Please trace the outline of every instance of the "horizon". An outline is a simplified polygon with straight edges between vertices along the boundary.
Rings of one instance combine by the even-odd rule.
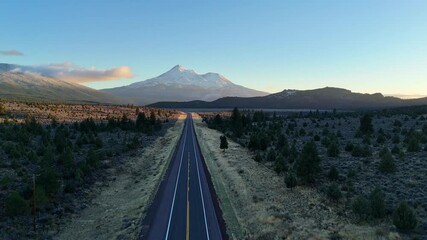
[[[381,93],[386,96],[409,98],[425,97],[427,87],[425,63],[427,63],[427,14],[427,3],[420,1],[357,1],[341,2],[337,1],[313,2],[268,1],[263,5],[251,0],[243,6],[237,1],[209,3],[186,1],[175,3],[133,2],[77,1],[59,4],[53,1],[6,1],[0,24],[5,33],[0,48],[0,61],[31,67],[46,67],[60,69],[58,76],[97,89],[117,87],[156,77],[178,64],[200,73],[213,72],[221,74],[234,83],[250,88],[271,93],[279,92],[288,89],[308,90],[330,86],[362,93]]]

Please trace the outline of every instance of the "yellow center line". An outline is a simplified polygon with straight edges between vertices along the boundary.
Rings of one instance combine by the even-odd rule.
[[[190,229],[190,211],[189,194],[190,188],[189,184],[190,180],[190,152],[188,152],[188,166],[187,187],[187,221],[186,236],[186,240],[189,240],[190,238],[189,233],[190,235],[189,227]]]

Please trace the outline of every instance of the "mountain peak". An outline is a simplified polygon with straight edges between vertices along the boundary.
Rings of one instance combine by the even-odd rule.
[[[182,72],[186,70],[183,65],[177,64],[179,65],[174,66],[171,70],[179,71]]]
[[[183,65],[179,64],[177,65],[176,65],[166,73],[187,73],[196,74],[194,70],[185,68]]]

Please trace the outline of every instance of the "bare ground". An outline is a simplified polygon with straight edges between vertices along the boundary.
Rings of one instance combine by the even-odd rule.
[[[391,231],[392,227],[386,224],[373,227],[364,225],[355,225],[348,218],[343,206],[332,204],[314,189],[300,186],[292,190],[286,188],[282,177],[278,176],[274,171],[254,161],[252,153],[238,144],[229,140],[229,148],[224,153],[219,149],[221,132],[207,128],[198,115],[194,115],[196,132],[216,190],[219,197],[229,235],[234,239],[402,239],[397,233]]]
[[[98,183],[104,187],[93,189],[95,196],[90,204],[83,210],[72,218],[55,237],[57,239],[136,239],[140,231],[140,222],[152,200],[163,177],[178,141],[182,131],[184,124],[185,115],[181,115],[179,120],[167,132],[164,136],[159,138],[152,144],[140,150],[136,157],[130,157],[123,168],[112,170],[111,175],[111,181],[107,183]]]

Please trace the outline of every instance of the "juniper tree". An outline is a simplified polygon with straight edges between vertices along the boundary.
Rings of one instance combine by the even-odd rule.
[[[399,230],[404,231],[408,231],[412,230],[416,227],[418,222],[417,219],[415,212],[405,201],[402,201],[394,212],[393,215],[393,223]]]
[[[297,173],[298,177],[302,179],[302,181],[308,184],[314,184],[317,177],[320,172],[320,157],[319,157],[316,145],[312,140],[304,145],[303,149],[297,163]]]
[[[370,201],[370,212],[373,217],[377,218],[381,218],[385,216],[386,209],[384,199],[385,197],[383,192],[380,188],[376,187],[375,189],[371,191],[369,199]]]
[[[295,174],[291,173],[290,173],[286,175],[285,180],[286,187],[289,188],[293,189],[297,184],[297,180]]]
[[[396,168],[393,157],[389,150],[387,148],[387,151],[381,156],[381,160],[379,166],[380,171],[384,173],[391,173],[395,172]]]
[[[352,209],[354,213],[358,216],[359,220],[365,220],[370,214],[370,210],[369,201],[363,196],[357,196],[354,200],[352,204]]]
[[[373,126],[372,123],[372,118],[370,114],[366,114],[362,116],[360,120],[360,125],[359,130],[364,134],[370,134],[374,132]]]
[[[334,181],[338,180],[339,174],[339,173],[335,166],[332,166],[328,174],[328,176],[329,180]]]
[[[337,202],[342,198],[342,193],[340,189],[339,188],[338,184],[334,183],[330,184],[327,190],[327,194],[328,198],[329,198],[334,201]]]
[[[221,149],[225,152],[226,149],[228,149],[228,142],[226,136],[220,136],[220,149]]]

